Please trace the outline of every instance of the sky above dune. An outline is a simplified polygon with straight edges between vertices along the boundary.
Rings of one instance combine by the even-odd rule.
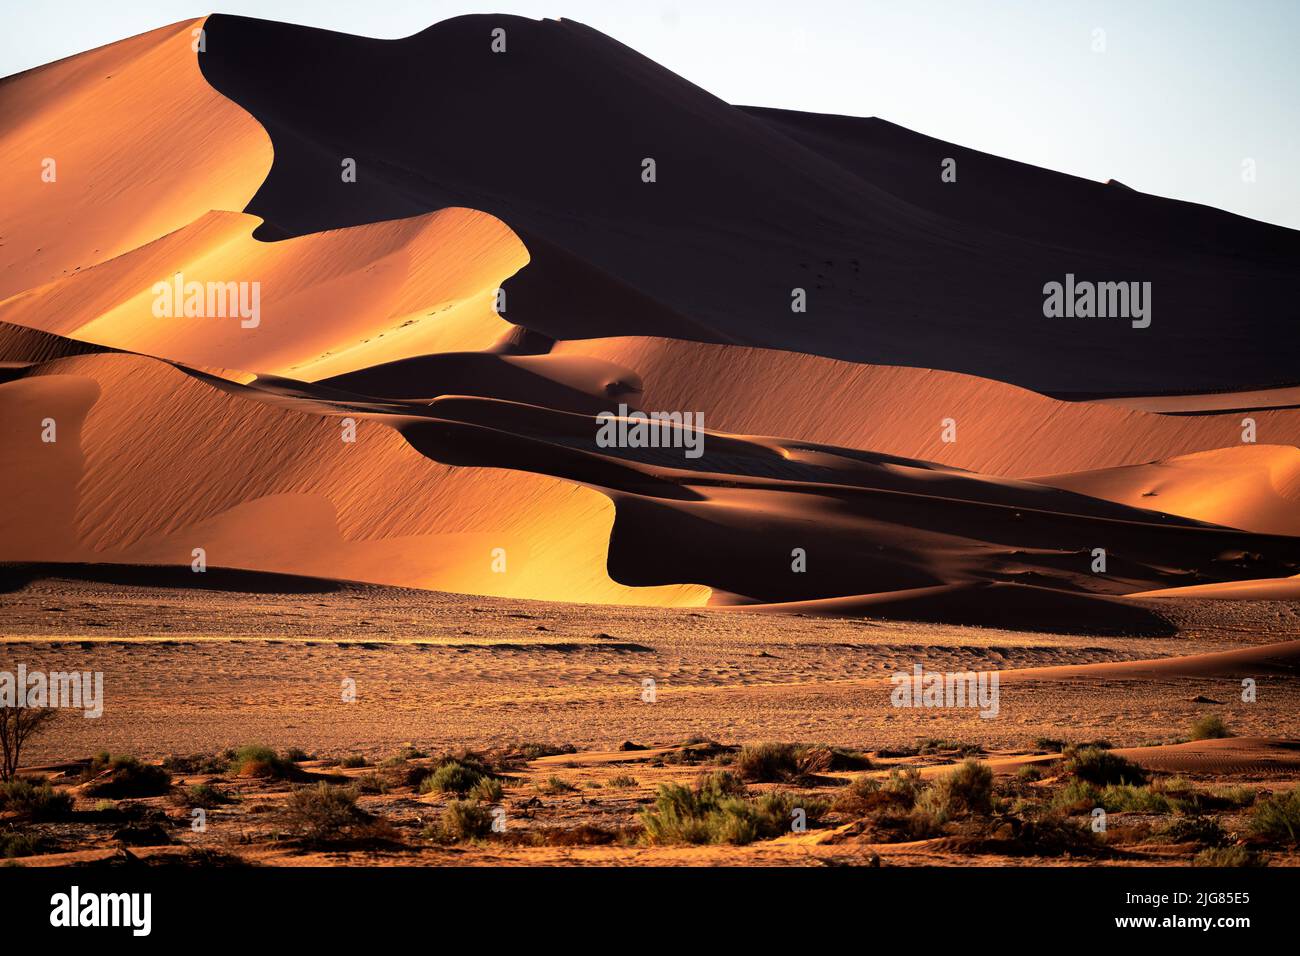
[[[806,0],[794,5],[774,0],[634,3],[605,0],[501,0],[481,7],[462,0],[357,4],[346,0],[227,0],[221,11],[386,38],[402,37],[448,17],[488,10],[537,18],[564,16],[598,28],[731,103],[883,118],[940,139],[1099,181],[1115,178],[1141,191],[1211,205],[1260,220],[1300,229],[1300,56],[1300,5],[1289,0],[1149,0],[1145,3],[931,0],[903,4],[881,0]],[[0,77],[204,12],[178,0],[141,0],[128,6],[69,0],[56,9],[40,4],[10,5],[0,19]]]

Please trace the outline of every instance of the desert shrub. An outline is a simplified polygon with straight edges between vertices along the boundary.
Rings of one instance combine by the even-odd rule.
[[[735,763],[736,770],[743,779],[750,782],[777,782],[787,780],[800,774],[800,769],[795,746],[791,744],[773,743],[761,743],[743,746],[737,755]]]
[[[967,816],[989,814],[993,808],[993,773],[987,765],[973,758],[968,758],[954,770],[935,781],[933,785],[922,793],[916,804],[916,809],[933,817],[940,823],[953,819]]]
[[[864,813],[878,805],[885,799],[882,793],[882,785],[880,781],[866,776],[860,776],[855,778],[842,790],[837,793],[832,802],[832,810],[843,813]]]
[[[606,786],[610,788],[623,788],[634,787],[638,785],[636,778],[626,774],[618,774],[606,780]]]
[[[1112,784],[1103,789],[1097,799],[1097,804],[1109,812],[1134,812],[1163,814],[1173,812],[1175,806],[1167,795],[1147,786],[1137,787],[1125,784]]]
[[[364,767],[368,765],[368,761],[364,756],[357,754],[353,754],[341,758],[339,766],[345,769],[355,769]]]
[[[1034,745],[1036,749],[1051,752],[1061,752],[1065,746],[1065,741],[1055,738],[1043,737],[1035,738]]]
[[[53,820],[68,815],[74,803],[69,795],[55,790],[47,780],[34,781],[24,777],[17,777],[0,784],[0,809],[13,813],[22,818],[33,821]]]
[[[977,756],[984,752],[983,747],[978,744],[967,743],[939,738],[924,738],[918,742],[916,753],[923,755],[954,752],[963,757]]]
[[[224,756],[213,754],[181,755],[172,754],[165,757],[162,762],[163,769],[171,773],[184,775],[195,774],[218,774],[226,772],[230,763]]]
[[[33,737],[43,732],[57,718],[59,711],[55,708],[16,707],[7,705],[0,708],[0,782],[8,782],[16,778],[21,759],[21,752],[26,743]]]
[[[502,759],[513,761],[528,761],[550,756],[576,753],[576,747],[571,744],[559,745],[531,742],[516,742],[506,746],[501,754]]]
[[[293,763],[300,763],[312,759],[311,755],[300,747],[289,747],[284,752],[284,758]]]
[[[1077,813],[1087,811],[1101,804],[1101,791],[1086,781],[1076,778],[1069,781],[1052,796],[1051,806],[1055,809],[1068,813]]]
[[[28,835],[16,832],[2,832],[0,836],[0,858],[10,859],[14,858],[34,855],[38,850],[37,842]]]
[[[1226,847],[1212,847],[1199,851],[1193,859],[1193,865],[1199,867],[1216,867],[1220,868],[1253,866],[1258,864],[1258,857],[1246,848],[1238,846],[1228,846]]]
[[[1178,816],[1162,830],[1160,835],[1175,843],[1195,842],[1210,847],[1220,847],[1230,842],[1229,835],[1215,818],[1202,815]]]
[[[1024,783],[1034,782],[1043,778],[1043,769],[1039,766],[1035,764],[1025,764],[1018,768],[1015,776],[1017,781]]]
[[[142,763],[136,757],[123,755],[111,756],[107,752],[97,755],[83,772],[83,779],[89,781],[85,791],[87,795],[117,799],[128,797],[143,797],[165,794],[171,787],[171,774],[161,766]]]
[[[1257,802],[1253,808],[1249,824],[1251,832],[1262,838],[1276,843],[1295,844],[1300,841],[1300,787]]]
[[[216,806],[233,802],[233,798],[223,791],[210,784],[206,783],[190,786],[185,793],[185,801],[188,806],[210,809]]]
[[[769,839],[790,831],[795,809],[803,809],[809,823],[819,818],[826,810],[825,802],[791,793],[771,792],[752,799],[741,796],[743,784],[738,777],[723,770],[699,780],[694,788],[676,784],[660,785],[654,805],[643,810],[642,817],[647,842],[658,844],[724,844],[743,845],[759,839]]]
[[[450,800],[442,813],[440,833],[443,840],[450,842],[485,838],[492,830],[492,815],[488,808],[474,801]]]
[[[497,803],[503,798],[503,786],[500,780],[492,777],[482,777],[475,785],[470,792],[473,798],[483,803]]]
[[[890,795],[892,799],[905,809],[912,808],[925,786],[919,771],[914,768],[894,768],[882,783],[882,791]]]
[[[1233,736],[1220,716],[1215,714],[1206,714],[1197,719],[1192,725],[1189,734],[1189,740],[1221,739]]]
[[[269,747],[258,745],[246,745],[230,751],[229,772],[237,776],[274,779],[292,779],[298,772],[292,760]]]
[[[285,815],[289,824],[299,835],[311,840],[327,841],[345,836],[355,825],[369,818],[356,806],[357,792],[354,788],[332,785],[323,781],[315,786],[302,787],[294,792],[287,801]]]
[[[474,788],[485,775],[483,771],[477,767],[465,765],[454,759],[438,767],[424,779],[420,786],[420,793],[438,792],[464,795]]]
[[[571,783],[557,776],[552,775],[545,781],[537,785],[540,791],[548,795],[559,795],[576,791],[577,787]]]
[[[1088,746],[1071,752],[1064,763],[1064,770],[1089,783],[1101,786],[1112,784],[1126,784],[1137,785],[1144,784],[1147,779],[1146,771],[1119,755],[1095,746]]]
[[[1087,853],[1098,849],[1099,837],[1088,824],[1068,819],[1055,813],[1047,813],[1022,820],[1014,839],[1022,847],[1038,855],[1055,856],[1072,853]]]

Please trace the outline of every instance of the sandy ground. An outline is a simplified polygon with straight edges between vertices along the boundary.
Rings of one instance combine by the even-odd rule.
[[[698,735],[727,741],[798,740],[857,746],[894,746],[929,737],[969,740],[994,748],[1026,745],[1039,736],[1101,738],[1127,746],[1179,738],[1193,719],[1212,708],[1242,734],[1300,737],[1300,682],[1292,671],[1212,667],[1203,673],[1146,675],[1122,670],[1095,676],[1010,671],[1199,655],[1300,638],[1295,606],[1279,602],[1182,602],[1166,613],[1184,615],[1176,638],[1068,636],[897,622],[675,609],[592,607],[346,585],[331,594],[253,594],[49,580],[0,596],[0,656],[6,668],[102,670],[106,702],[103,718],[65,717],[32,748],[31,759],[76,758],[106,748],[146,757],[254,743],[380,757],[408,743],[435,748],[532,740],[606,749],[624,741],[670,744]],[[893,708],[889,676],[917,665],[941,671],[1005,670],[998,717],[986,720],[971,710]],[[1255,703],[1240,702],[1240,678],[1255,673],[1261,690]],[[343,681],[356,681],[356,702],[343,702]],[[655,681],[655,703],[641,701],[645,680]],[[1223,702],[1222,708],[1193,702],[1199,696]]]

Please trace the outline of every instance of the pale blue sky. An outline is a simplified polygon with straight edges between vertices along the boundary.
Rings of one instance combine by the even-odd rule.
[[[533,17],[568,17],[600,29],[730,102],[881,118],[966,146],[1100,181],[1113,177],[1143,191],[1212,205],[1255,218],[1300,228],[1300,0],[730,0],[557,0],[484,3],[384,0],[227,0],[219,10],[385,38],[408,35],[438,20],[465,13],[500,12]],[[6,1],[0,17],[0,75],[6,75],[158,26],[211,12],[185,2],[150,0],[121,4],[96,0]],[[1254,159],[1258,180],[1242,182],[1242,161]],[[1105,52],[1092,51],[1096,29],[1105,30]]]

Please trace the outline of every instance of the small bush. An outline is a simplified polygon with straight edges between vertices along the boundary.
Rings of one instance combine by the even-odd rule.
[[[1023,783],[1027,783],[1037,781],[1043,778],[1044,774],[1042,768],[1035,764],[1025,764],[1018,768],[1016,775],[1016,779]]]
[[[482,777],[475,785],[470,792],[473,798],[483,803],[497,803],[503,798],[503,786],[500,780],[492,777]]]
[[[1088,746],[1071,752],[1064,764],[1064,770],[1089,783],[1099,786],[1114,784],[1126,784],[1137,785],[1144,784],[1147,779],[1146,771],[1119,755],[1095,746]]]
[[[545,757],[576,753],[576,748],[573,744],[558,745],[530,742],[516,742],[505,747],[501,755],[502,759],[513,761],[529,761]]]
[[[71,810],[73,802],[69,795],[55,790],[47,779],[36,782],[24,777],[16,777],[0,785],[0,809],[12,812],[22,818],[32,821],[55,820],[67,815]]]
[[[13,832],[0,833],[0,858],[8,859],[33,855],[38,852],[37,843],[30,837],[24,834]]]
[[[225,773],[230,763],[222,755],[206,754],[197,755],[169,755],[163,759],[162,764],[163,769],[171,773],[184,775],[195,774],[216,774]]]
[[[1071,780],[1053,795],[1051,806],[1055,809],[1071,814],[1089,811],[1093,808],[1099,806],[1101,801],[1101,791],[1088,782],[1077,778]]]
[[[299,835],[311,840],[324,841],[337,839],[348,834],[355,825],[368,818],[356,805],[357,791],[350,787],[333,786],[323,781],[316,786],[299,788],[291,795],[286,805],[286,816],[290,825]]]
[[[185,801],[188,806],[208,809],[233,802],[233,798],[224,792],[207,783],[190,786],[185,795]]]
[[[1250,829],[1255,835],[1272,842],[1293,845],[1300,841],[1300,787],[1255,803],[1250,820]]]
[[[800,770],[794,745],[777,743],[763,743],[743,746],[737,755],[735,763],[736,770],[743,779],[750,782],[780,782],[791,778],[799,774]]]
[[[114,756],[104,753],[96,757],[83,773],[83,778],[90,781],[84,792],[90,796],[114,798],[155,796],[167,793],[171,786],[171,774],[161,766],[142,763],[136,757],[122,755]]]
[[[298,773],[293,761],[269,747],[257,745],[247,745],[231,751],[229,772],[236,776],[273,779],[293,779]]]
[[[303,762],[312,759],[311,755],[300,747],[290,747],[284,751],[284,757],[289,761],[295,763]]]
[[[625,788],[634,787],[638,785],[636,778],[626,774],[617,774],[606,781],[607,788]]]
[[[1161,836],[1175,843],[1195,842],[1210,847],[1221,847],[1230,842],[1229,836],[1215,818],[1199,815],[1177,817],[1162,830]]]
[[[1122,784],[1106,786],[1098,798],[1098,804],[1109,812],[1136,812],[1158,814],[1172,813],[1175,808],[1169,797],[1151,787],[1137,787]]]
[[[1233,736],[1220,716],[1213,714],[1206,714],[1199,718],[1193,723],[1189,733],[1189,739],[1195,741],[1199,740],[1227,738]]]
[[[557,776],[552,775],[545,782],[538,784],[538,789],[542,792],[548,795],[558,795],[576,791],[577,787]]]
[[[796,810],[802,809],[808,822],[816,821],[826,810],[825,802],[791,793],[769,792],[753,800],[742,796],[744,784],[737,776],[726,771],[720,771],[699,780],[693,789],[677,784],[660,785],[654,805],[642,811],[645,839],[652,844],[722,844],[743,845],[759,839],[770,839],[790,831]]]
[[[1213,847],[1205,849],[1197,853],[1193,860],[1193,865],[1200,867],[1217,867],[1221,868],[1254,866],[1258,864],[1258,859],[1255,854],[1243,847],[1235,846],[1227,847]]]
[[[993,810],[993,773],[987,765],[973,758],[968,758],[951,772],[940,778],[922,794],[916,805],[917,809],[934,817],[939,823],[971,815],[986,815]]]
[[[452,842],[485,838],[491,832],[493,819],[489,809],[474,801],[451,800],[442,813],[441,822],[441,835],[444,840]]]
[[[364,767],[368,765],[367,759],[361,755],[354,754],[343,757],[340,761],[340,766],[345,769],[355,769]]]
[[[470,792],[485,776],[479,768],[466,765],[453,760],[440,766],[424,779],[419,789],[421,793],[437,792],[464,795]]]

